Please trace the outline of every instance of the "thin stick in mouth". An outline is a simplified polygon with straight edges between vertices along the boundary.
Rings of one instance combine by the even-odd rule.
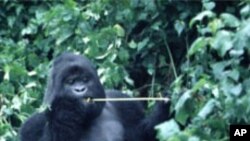
[[[164,97],[141,97],[137,98],[86,98],[85,101],[88,102],[106,102],[104,101],[119,102],[134,101],[163,101],[167,102],[171,99]]]

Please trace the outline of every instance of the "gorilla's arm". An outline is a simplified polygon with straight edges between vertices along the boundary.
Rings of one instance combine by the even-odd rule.
[[[117,109],[117,114],[118,112],[119,117],[121,117],[122,122],[126,124],[125,126],[127,126],[127,124],[136,125],[144,118],[144,112],[143,107],[141,103],[137,101],[125,101],[121,102],[117,101],[118,102],[112,102],[113,106]],[[106,90],[107,99],[108,98],[129,98],[131,97],[126,94],[123,94],[123,93],[117,90]]]
[[[170,108],[170,102],[157,102],[151,113],[148,115],[146,117],[141,123],[139,128],[141,129],[143,135],[142,136],[144,141],[156,141],[156,131],[154,127],[159,124],[165,121],[170,118],[169,112]]]
[[[156,141],[156,132],[154,128],[154,127],[162,122],[166,121],[169,117],[170,102],[157,102],[152,110],[149,115],[145,115],[145,110],[140,102],[136,101],[128,101],[124,102],[112,102],[112,103],[117,110],[119,117],[122,117],[121,121],[126,130],[125,134],[126,140],[145,141]],[[123,98],[129,98],[129,96],[125,94],[123,94],[119,91],[115,90],[108,90],[107,92],[106,90],[107,97],[118,98],[116,97]]]
[[[122,102],[111,102],[111,103],[116,110],[117,116],[120,117],[120,121],[122,124],[124,128],[124,141],[142,141],[141,133],[140,132],[138,124],[142,122],[144,118],[144,114],[143,107],[140,102],[134,101],[124,101]],[[106,90],[106,94],[107,98],[128,98],[130,97],[126,94],[121,93],[120,91],[114,90]]]
[[[74,141],[78,141],[81,137],[84,132],[83,133],[83,128],[87,128],[87,126],[91,124],[91,120],[90,119],[86,120],[86,115],[84,106],[81,104],[79,100],[66,97],[67,98],[63,97],[63,98],[55,98],[51,106],[51,109],[46,111],[46,116],[48,123],[45,127],[45,131],[43,136],[42,141],[48,141],[52,140],[59,141],[67,141],[71,140]]]
[[[20,135],[21,141],[48,141],[52,140],[59,141],[66,141],[70,140],[74,141],[78,141],[82,133],[82,128],[85,127],[85,129],[87,124],[90,124],[90,119],[89,121],[84,123],[84,119],[85,117],[84,113],[83,108],[80,104],[81,103],[78,104],[77,100],[68,98],[56,98],[53,102],[51,106],[51,110],[47,109],[45,112],[35,114],[28,119],[22,126],[20,131]]]
[[[44,127],[46,124],[46,118],[44,113],[35,113],[37,114],[33,114],[22,126],[20,130],[20,137],[21,141],[38,141],[41,137],[43,135]]]

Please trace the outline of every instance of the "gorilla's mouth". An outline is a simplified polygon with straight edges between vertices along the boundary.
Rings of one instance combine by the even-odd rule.
[[[86,103],[94,103],[94,98],[89,96],[87,96],[83,98],[83,102]]]

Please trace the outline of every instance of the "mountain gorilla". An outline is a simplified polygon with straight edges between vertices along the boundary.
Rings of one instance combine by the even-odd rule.
[[[64,53],[54,60],[51,73],[48,82],[44,100],[49,106],[44,112],[34,114],[25,122],[21,128],[20,135],[21,141],[155,141],[155,135],[154,126],[167,119],[167,115],[169,104],[165,102],[160,102],[149,116],[145,116],[143,108],[138,101],[128,102],[112,102],[108,101],[98,102],[93,101],[96,98],[128,98],[128,96],[118,91],[112,90],[105,91],[97,75],[96,71],[90,61],[86,58],[82,56],[69,53]]]

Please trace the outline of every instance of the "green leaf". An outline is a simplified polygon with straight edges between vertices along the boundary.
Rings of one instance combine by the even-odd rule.
[[[212,89],[212,93],[215,98],[219,98],[220,94],[218,86],[217,86]]]
[[[126,75],[124,79],[125,79],[126,82],[132,86],[134,86],[134,82],[133,79],[129,78],[130,77]]]
[[[250,4],[246,5],[240,10],[240,14],[245,17],[249,16],[250,14],[249,15],[250,11],[250,5],[248,5]]]
[[[221,88],[225,95],[230,96],[230,95],[237,96],[237,97],[240,96],[241,92],[242,93],[243,88],[241,83],[236,85],[231,81],[227,79],[226,79],[222,81],[221,84],[222,85]]]
[[[11,67],[10,65],[5,65],[4,68],[4,74],[5,72],[4,76],[4,80],[9,80],[10,79],[10,75]]]
[[[177,22],[176,20],[174,26],[176,31],[177,31],[179,37],[185,28],[185,23],[182,21],[177,20]]]
[[[133,39],[132,41],[130,41],[128,45],[130,48],[134,49],[138,46],[137,45]]]
[[[202,37],[200,37],[196,39],[192,44],[189,50],[188,51],[188,56],[191,56],[196,53],[202,51],[205,46],[207,45],[207,41],[206,38]]]
[[[221,61],[223,62],[218,62],[211,65],[213,73],[216,78],[221,80],[225,75],[224,71],[225,67],[227,67],[230,63],[231,62]]]
[[[0,124],[0,134],[1,136],[5,134],[7,131],[8,133],[8,131],[10,128],[11,127],[7,124]],[[3,141],[5,141],[4,138]],[[0,139],[1,139],[1,138],[0,137]]]
[[[201,22],[204,18],[205,17],[211,18],[215,17],[215,14],[211,11],[204,11],[200,13],[196,16],[190,21],[189,27],[191,27],[197,22]]]
[[[204,119],[206,119],[208,115],[212,112],[216,104],[216,100],[214,99],[210,99],[200,111],[198,114],[198,116]]]
[[[224,57],[227,51],[230,50],[233,46],[232,33],[224,30],[222,30],[218,32],[217,33],[214,39],[211,44],[212,48],[216,49],[221,57]]]
[[[215,2],[211,1],[209,2],[204,2],[203,5],[204,6],[206,10],[212,10],[215,6]]]
[[[99,51],[97,47],[93,46],[89,47],[86,47],[85,52],[84,50],[84,54],[85,54],[92,57],[97,56],[98,59],[98,55]]]
[[[249,89],[250,83],[250,78],[245,78],[244,83],[243,81],[243,86],[247,94],[250,94],[250,87]]]
[[[8,81],[3,81],[5,82],[0,83],[0,88],[1,94],[6,95],[13,95],[15,90],[15,88],[12,84],[7,82]]]
[[[162,22],[161,21],[157,21],[159,22],[155,22],[152,26],[151,24],[151,28],[157,31],[161,30],[160,29],[161,24],[162,26]]]
[[[166,140],[175,134],[181,131],[180,130],[178,123],[175,120],[171,119],[171,120],[165,122],[161,124],[156,126],[155,128],[157,131],[157,139],[162,140],[160,141]]]
[[[70,8],[75,8],[76,6],[76,2],[73,0],[66,0],[64,1],[66,6]]]
[[[237,84],[239,85],[236,85],[230,88],[230,91],[233,95],[238,96],[241,94],[242,90],[242,84]]]
[[[208,81],[207,80],[203,78],[204,79],[201,79],[193,86],[192,91],[195,92],[204,87],[204,85],[208,83]]]
[[[56,41],[56,45],[59,45],[70,37],[73,33],[71,29],[69,28],[64,28],[66,29],[62,29],[62,31],[57,40]]]
[[[12,28],[13,27],[17,17],[12,16],[8,16],[7,19],[8,26]]]
[[[21,35],[28,35],[33,33],[34,31],[33,32],[34,28],[33,30],[31,26],[29,26],[27,27],[23,29],[22,28]]]
[[[235,58],[239,57],[243,55],[244,51],[243,49],[231,49],[229,52],[229,53],[231,57],[235,57]]]
[[[221,20],[222,19],[216,19],[212,20],[210,23],[209,21],[209,25],[208,25],[211,30],[212,33],[215,34],[216,34],[216,33],[219,29],[223,28],[224,25],[223,24]]]
[[[196,136],[192,136],[190,137],[189,137],[188,141],[201,141],[200,138],[199,138]]]
[[[119,24],[115,24],[117,25],[114,25],[115,31],[116,29],[117,36],[122,37],[126,36],[125,35],[125,31]]]
[[[227,28],[228,27],[234,27],[232,28],[237,27],[240,25],[240,21],[233,15],[228,13],[222,13],[220,16],[220,17]]]
[[[235,34],[234,43],[234,48],[238,50],[244,50],[244,48],[248,48],[250,43],[250,23],[249,25],[250,20],[250,19],[244,22],[242,22],[242,25],[238,32]]]
[[[139,42],[138,45],[138,51],[142,50],[148,43],[149,42],[149,38],[147,37],[148,38],[144,38],[143,41]]]
[[[191,99],[191,95],[190,97],[191,91],[190,90],[188,91],[186,91],[179,99],[175,106],[175,109],[177,112],[183,107],[187,100]]]
[[[175,116],[176,120],[182,124],[183,125],[185,125],[186,121],[188,118],[190,113],[189,112],[190,109],[188,109],[188,103],[190,102],[191,98],[191,90],[186,91],[181,97],[180,97],[175,106],[175,110],[176,112]]]
[[[22,104],[20,98],[18,96],[14,96],[13,100],[12,98],[12,103],[11,108],[18,110],[20,110]]]
[[[155,69],[153,65],[154,64],[148,64],[147,66],[147,70],[148,74],[153,75],[155,73]]]
[[[233,80],[238,81],[240,76],[239,71],[237,69],[233,69],[233,70],[228,72],[228,76],[233,79]]]
[[[39,58],[35,53],[34,53],[27,55],[27,57],[28,65],[35,68],[37,65],[38,64],[39,64],[41,60]]]
[[[124,62],[128,61],[129,57],[129,52],[126,50],[122,48],[121,48],[119,52],[118,51],[118,56],[120,60]]]

